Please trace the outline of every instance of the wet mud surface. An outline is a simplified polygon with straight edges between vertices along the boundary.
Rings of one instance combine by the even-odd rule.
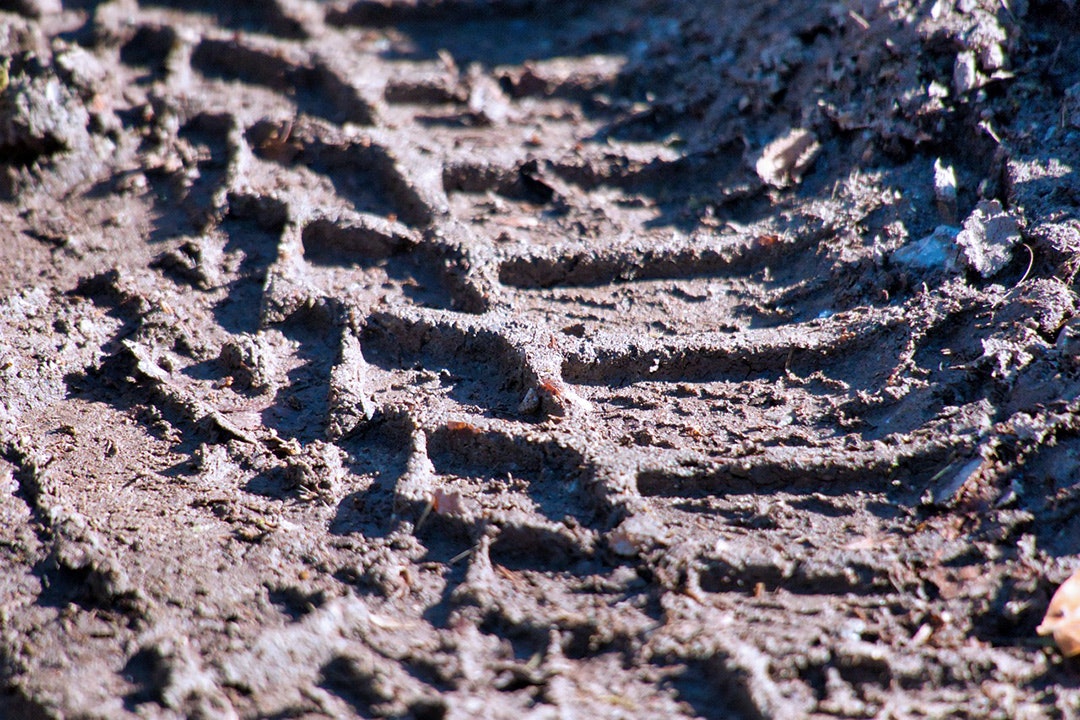
[[[1035,632],[1052,592],[1078,565],[1080,338],[1075,280],[1080,264],[1080,14],[1067,2],[728,3],[421,0],[265,0],[249,3],[24,0],[0,4],[0,712],[10,718],[501,718],[1076,717],[1078,668]]]

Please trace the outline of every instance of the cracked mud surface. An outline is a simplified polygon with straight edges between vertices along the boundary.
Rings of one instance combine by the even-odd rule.
[[[514,718],[1076,717],[1078,668],[1033,633],[1053,590],[1078,565],[1080,335],[1074,277],[1080,266],[1080,17],[1068,2],[724,3],[540,0],[265,0],[249,3],[21,0],[0,6],[0,528],[0,716],[15,718],[343,717]]]

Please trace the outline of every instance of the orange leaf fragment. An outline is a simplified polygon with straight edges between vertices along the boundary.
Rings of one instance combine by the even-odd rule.
[[[471,503],[468,502],[461,493],[436,489],[432,496],[432,507],[438,515],[447,516],[463,516],[468,514],[471,509]]]
[[[546,392],[549,395],[558,398],[562,397],[563,393],[559,385],[553,381],[548,379],[544,379],[539,382],[539,388]]]
[[[449,420],[446,424],[447,430],[454,432],[466,432],[472,434],[477,434],[481,431],[474,425],[465,421],[453,420]]]
[[[1036,630],[1039,635],[1053,635],[1055,642],[1065,657],[1070,657],[1080,654],[1080,570],[1059,587],[1052,598],[1043,621]]]

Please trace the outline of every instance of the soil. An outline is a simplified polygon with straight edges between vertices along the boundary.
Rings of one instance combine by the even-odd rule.
[[[1053,592],[1080,559],[1080,319],[1080,15],[1071,0],[701,3],[690,0],[263,0],[247,3],[159,0],[17,0],[0,3],[0,716],[7,718],[831,718],[868,717],[1077,718],[1080,669],[1035,632]]]

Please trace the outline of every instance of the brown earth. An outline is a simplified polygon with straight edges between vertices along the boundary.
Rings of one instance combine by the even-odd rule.
[[[1035,632],[1052,592],[1080,558],[1080,337],[1075,279],[1080,263],[1080,11],[1065,1],[740,2],[519,0],[260,0],[248,3],[160,0],[10,0],[0,5],[0,607],[0,716],[7,718],[517,718],[1078,717],[1078,666]]]

